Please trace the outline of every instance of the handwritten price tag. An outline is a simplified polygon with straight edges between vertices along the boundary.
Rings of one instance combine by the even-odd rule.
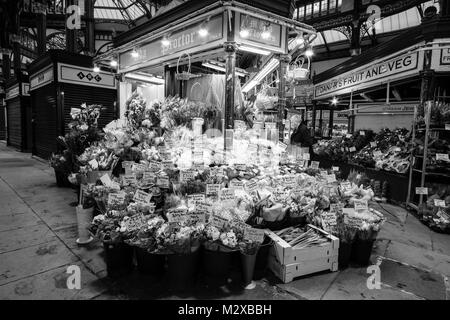
[[[100,180],[103,184],[104,185],[108,187],[111,186],[112,182],[111,178],[110,178],[109,174],[107,174],[103,175],[100,179]]]
[[[212,225],[219,229],[219,230],[223,228],[223,227],[229,223],[230,222],[226,219],[222,217],[214,215],[212,218]]]
[[[446,207],[446,205],[445,200],[435,199],[434,200],[434,205],[438,207]]]
[[[354,200],[354,207],[355,211],[364,211],[368,210],[368,201],[366,200]]]
[[[158,177],[156,182],[157,186],[164,189],[168,189],[170,184],[169,179],[168,177]]]
[[[343,209],[343,204],[339,203],[337,204],[330,204],[330,212],[337,213],[342,213]]]
[[[195,171],[191,170],[184,170],[180,171],[180,182],[186,182],[194,180],[195,176]]]
[[[360,135],[363,136],[365,136],[365,131],[360,131]]]
[[[136,202],[145,204],[149,204],[152,196],[152,194],[150,194],[141,190],[138,189],[135,193],[133,199]]]
[[[348,150],[351,152],[356,152],[356,148],[354,147],[352,147]]]
[[[336,226],[337,224],[337,220],[336,213],[331,211],[329,212],[323,212],[321,216],[324,223],[329,226]]]
[[[333,166],[332,169],[332,171],[336,171],[334,172],[339,171],[340,168],[336,166]]]
[[[224,169],[221,167],[214,167],[210,168],[210,175],[213,176],[223,176],[224,174]]]
[[[264,230],[260,229],[251,228],[248,228],[244,229],[244,239],[247,240],[254,242],[261,243],[264,241],[264,237],[265,235]]]
[[[169,222],[181,223],[186,221],[187,219],[187,209],[183,208],[177,208],[173,209],[169,209],[167,213],[167,218]]]
[[[312,161],[311,164],[311,168],[315,169],[319,169],[319,164],[321,164],[317,161]]]
[[[351,183],[349,182],[342,182],[341,184],[341,188],[345,190],[347,190],[351,189]]]
[[[221,190],[219,196],[220,201],[227,202],[227,201],[231,201],[235,200],[235,190],[233,189],[225,188]]]
[[[236,190],[244,190],[244,182],[242,181],[236,180],[232,180],[230,183],[230,188],[232,188]]]
[[[206,221],[206,217],[205,213],[196,212],[194,213],[189,213],[187,216],[187,222],[190,224],[205,223]]]
[[[196,205],[196,210],[197,212],[208,213],[208,214],[212,212],[212,204],[205,202],[197,202]]]
[[[416,187],[416,194],[419,195],[428,195],[428,188],[424,187]]]
[[[253,192],[257,190],[258,186],[256,181],[248,181],[245,185],[245,190],[249,193]]]
[[[277,144],[278,148],[283,151],[285,151],[287,149],[288,145],[280,141],[278,141]]]
[[[133,173],[133,175],[126,175],[122,176],[122,180],[124,185],[132,185],[136,184],[137,180],[136,181],[136,177]]]
[[[335,174],[330,174],[329,176],[328,174],[326,178],[328,183],[332,183],[337,181],[336,178]]]
[[[221,185],[219,184],[207,184],[206,187],[206,195],[218,195],[218,194],[220,190]]]
[[[344,216],[344,224],[349,226],[350,227],[359,229],[360,228],[361,228],[364,222],[364,219],[354,216]]]
[[[109,205],[116,204],[120,205],[124,203],[125,201],[125,192],[121,191],[123,192],[111,193],[108,196],[108,203]]]
[[[374,148],[375,147],[377,146],[377,143],[375,142],[370,142],[370,146]]]
[[[124,219],[124,224],[127,231],[133,231],[141,229],[147,222],[146,219],[143,214],[137,214],[133,216],[132,216],[125,220]]]
[[[436,160],[439,161],[444,161],[448,162],[450,161],[449,159],[449,155],[447,154],[443,154],[437,153],[436,156]]]
[[[197,202],[205,202],[205,195],[203,194],[191,194],[193,195],[188,195],[188,207],[192,208],[195,207]]]

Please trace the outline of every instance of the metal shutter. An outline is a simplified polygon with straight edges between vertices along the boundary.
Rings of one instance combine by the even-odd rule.
[[[58,135],[57,126],[57,112],[56,105],[55,88],[53,84],[34,90],[31,95],[34,119],[34,144],[33,153],[38,156],[44,159],[48,159],[52,153],[57,151],[57,144],[56,139]]]
[[[22,121],[21,102],[20,97],[16,97],[7,101],[7,116],[8,126],[7,124],[8,130],[8,144],[21,150],[22,144]]]
[[[99,127],[102,128],[111,121],[117,119],[114,104],[116,100],[117,92],[113,90],[95,87],[70,84],[65,83],[60,85],[64,92],[64,107],[65,133],[68,129],[67,125],[71,120],[70,112],[71,108],[79,108],[81,104],[86,103],[87,105],[96,104],[102,105],[105,109],[101,113],[99,121]]]
[[[0,140],[5,140],[6,138],[6,122],[5,111],[5,107],[4,105],[0,105]]]

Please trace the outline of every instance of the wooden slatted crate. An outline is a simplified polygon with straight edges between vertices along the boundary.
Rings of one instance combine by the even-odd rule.
[[[308,225],[309,228],[312,228],[324,235],[329,240],[327,244],[319,246],[315,246],[304,248],[298,248],[292,247],[284,240],[271,231],[267,230],[266,233],[274,242],[269,254],[268,265],[272,272],[285,283],[291,282],[294,278],[326,270],[338,271],[338,257],[339,239],[336,237],[312,225]]]

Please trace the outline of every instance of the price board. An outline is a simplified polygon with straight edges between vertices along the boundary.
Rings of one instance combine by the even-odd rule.
[[[135,192],[133,199],[136,202],[144,204],[149,204],[152,196],[152,194],[150,194],[139,189]]]
[[[187,209],[183,208],[174,208],[168,210],[166,215],[167,215],[168,222],[175,223],[182,223],[186,221],[187,219]]]
[[[127,231],[131,232],[132,231],[140,230],[147,222],[147,220],[143,214],[137,214],[132,216],[127,219],[124,219],[124,225]]]
[[[207,184],[206,187],[206,195],[210,196],[211,195],[218,195],[219,191],[220,191],[221,185],[219,184]]]
[[[264,240],[265,233],[263,229],[259,229],[253,228],[249,227],[251,228],[245,228],[244,231],[244,239],[247,240],[252,241],[250,242],[262,243]]]
[[[354,200],[354,207],[355,211],[367,211],[368,209],[368,201],[366,200]]]

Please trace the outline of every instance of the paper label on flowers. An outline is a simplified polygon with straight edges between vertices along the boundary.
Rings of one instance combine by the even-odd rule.
[[[332,171],[339,171],[339,167],[335,166],[333,166],[332,169]]]
[[[108,196],[108,204],[111,205],[115,204],[119,204],[119,205],[124,203],[125,199],[125,192],[121,191],[123,192],[111,193],[109,193]]]
[[[424,187],[416,187],[416,194],[421,195],[428,195],[428,188]]]
[[[133,199],[136,202],[145,204],[149,204],[152,196],[152,194],[148,194],[148,193],[138,189],[135,193]]]
[[[445,200],[438,199],[434,199],[434,205],[438,207],[446,207]]]
[[[196,205],[196,211],[199,212],[208,213],[208,214],[212,212],[212,204],[205,202],[197,202]]]
[[[186,182],[194,180],[195,176],[195,171],[193,170],[184,170],[180,171],[180,182]]]
[[[326,178],[328,183],[332,183],[337,181],[336,178],[335,174],[331,174],[326,176],[328,177]]]
[[[204,194],[191,194],[193,195],[188,195],[188,207],[191,208],[192,208],[196,207],[196,203],[199,202],[205,202],[205,198],[206,198]]]
[[[188,217],[187,216],[187,209],[183,208],[177,208],[173,209],[169,209],[167,212],[167,216],[168,222],[173,223],[173,222],[178,223],[180,223],[186,221]]]
[[[319,164],[321,164],[317,161],[312,161],[311,164],[311,168],[315,169],[319,169]]]
[[[220,191],[221,185],[219,184],[207,184],[206,187],[206,195],[218,195],[219,191]]]
[[[236,190],[244,190],[244,182],[242,181],[236,180],[232,180],[230,183],[230,187]]]
[[[337,224],[337,220],[336,213],[331,211],[329,212],[323,212],[321,216],[324,223],[329,226],[336,226]]]
[[[169,178],[167,177],[158,177],[157,179],[157,183],[156,183],[158,187],[165,189],[168,189],[169,187]]]
[[[346,138],[348,139],[352,137],[352,135],[350,134],[346,134]]]
[[[366,200],[354,200],[354,207],[355,211],[367,211],[368,209],[368,201]]]
[[[234,201],[236,197],[235,196],[235,189],[225,188],[221,190],[219,196],[220,201],[225,202]]]
[[[124,221],[124,225],[127,231],[133,231],[141,229],[147,222],[145,216],[142,214],[137,214],[133,216],[132,216],[125,220]]]
[[[257,182],[255,181],[248,181],[245,185],[245,190],[249,193],[251,193],[257,190],[258,186]]]
[[[137,180],[136,181],[136,176],[134,175],[124,175],[123,177],[122,175],[122,180],[124,185],[132,185],[136,184]]]
[[[214,215],[213,217],[212,215],[212,222],[211,220],[212,225],[219,229],[219,230],[223,228],[223,227],[229,223],[229,222],[230,221],[225,218],[218,216]]]
[[[187,221],[189,224],[204,223],[206,222],[206,217],[205,213],[195,212],[193,213],[189,213],[187,216]]]
[[[263,229],[259,229],[251,228],[252,227],[244,229],[244,239],[253,242],[261,243],[263,242],[265,233]]]
[[[436,161],[446,161],[446,162],[450,161],[449,159],[449,155],[447,154],[436,153]]]
[[[351,152],[356,152],[356,148],[354,147],[352,147],[348,150]]]

